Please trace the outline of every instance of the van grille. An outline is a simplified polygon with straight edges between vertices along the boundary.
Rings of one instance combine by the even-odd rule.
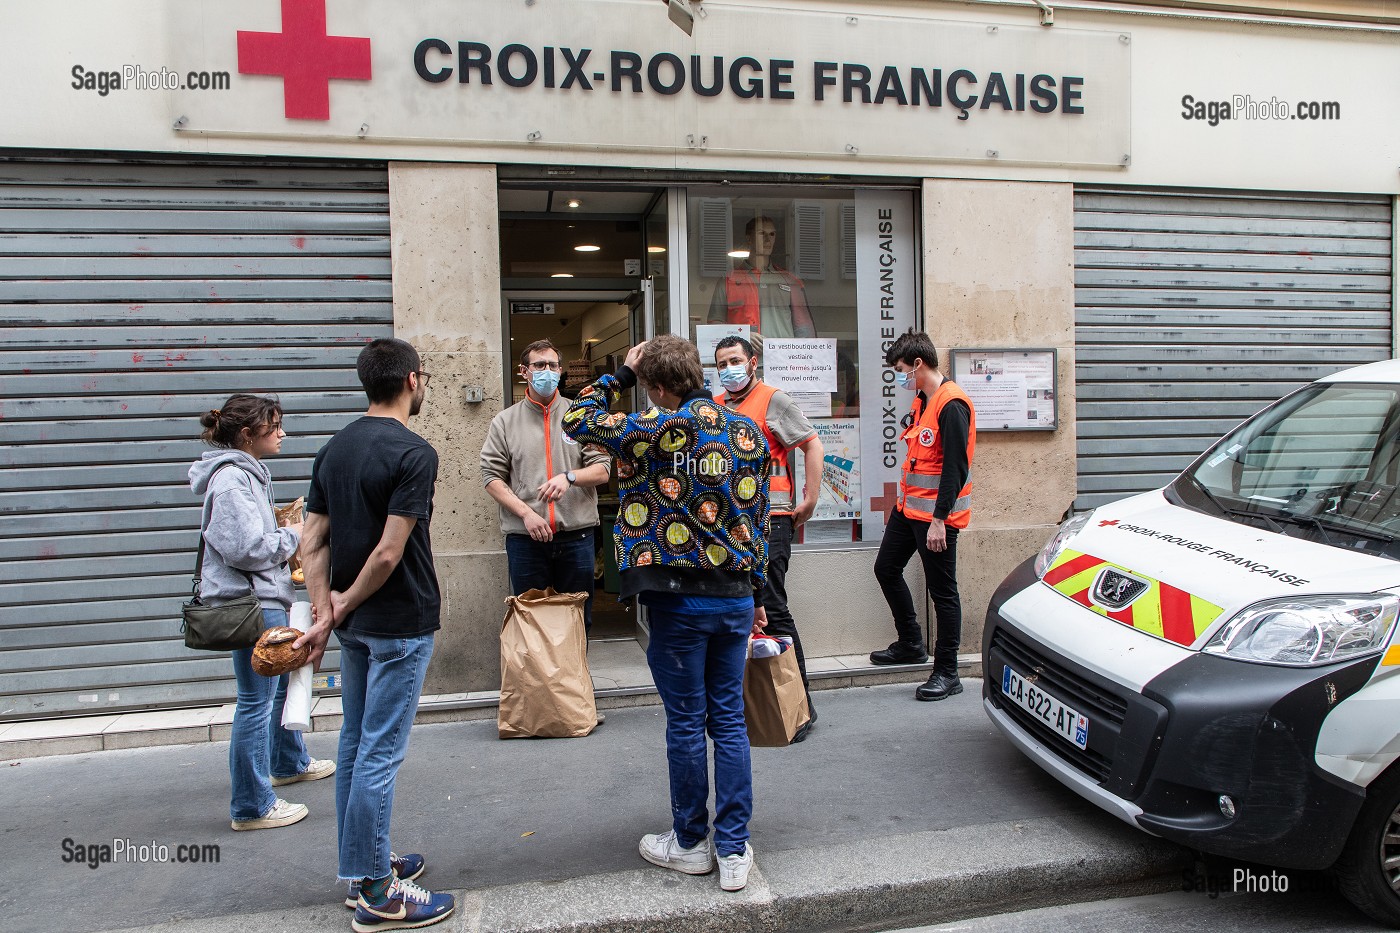
[[[1127,703],[1123,698],[1106,691],[1067,670],[1038,651],[1017,639],[1003,627],[993,633],[990,649],[1001,654],[1019,674],[1035,676],[1047,691],[1089,718],[1091,725],[1090,737],[1091,747],[1082,750],[1066,741],[1017,705],[1001,700],[999,683],[991,691],[998,699],[998,706],[1024,729],[1043,739],[1043,745],[1102,785],[1108,780],[1113,764],[1112,759],[1102,753],[1103,746],[1094,738],[1106,731],[1113,735],[1106,747],[1113,747],[1127,712]],[[1001,671],[988,671],[989,678],[998,679]]]

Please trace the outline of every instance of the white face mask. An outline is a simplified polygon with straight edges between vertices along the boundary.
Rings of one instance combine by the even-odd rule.
[[[721,383],[728,392],[735,392],[744,389],[752,379],[748,373],[746,363],[735,366],[731,365],[720,369],[719,376]]]

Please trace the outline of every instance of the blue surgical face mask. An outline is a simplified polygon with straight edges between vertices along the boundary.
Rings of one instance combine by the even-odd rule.
[[[904,372],[895,371],[895,378],[896,384],[899,388],[906,389],[915,389],[916,387],[914,372],[911,370]]]
[[[552,396],[557,388],[560,381],[560,373],[550,370],[536,371],[532,370],[530,374],[530,386],[539,397],[546,398]]]
[[[722,367],[719,371],[719,377],[722,385],[728,392],[735,392],[744,389],[750,381],[746,365]]]

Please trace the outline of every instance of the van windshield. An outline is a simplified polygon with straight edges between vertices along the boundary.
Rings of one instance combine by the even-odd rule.
[[[1317,383],[1294,394],[1234,430],[1192,466],[1170,487],[1186,504],[1241,522],[1339,547],[1362,550],[1400,559],[1400,434],[1400,387],[1351,383]]]

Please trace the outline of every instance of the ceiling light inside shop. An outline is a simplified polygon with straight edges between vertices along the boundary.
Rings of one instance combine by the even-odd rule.
[[[662,246],[648,246],[648,252],[653,254],[666,252],[666,247]]]
[[[734,250],[727,253],[728,257],[738,259],[748,259],[750,255],[750,250]]]
[[[570,199],[566,202],[566,206],[570,209],[578,209],[582,207],[581,202],[577,199]]]
[[[596,252],[601,250],[601,247],[597,245],[586,244],[582,245],[574,246],[574,250],[580,252]]]
[[[552,278],[571,278],[575,276],[571,273],[564,272],[562,273],[556,273],[551,275]]]

